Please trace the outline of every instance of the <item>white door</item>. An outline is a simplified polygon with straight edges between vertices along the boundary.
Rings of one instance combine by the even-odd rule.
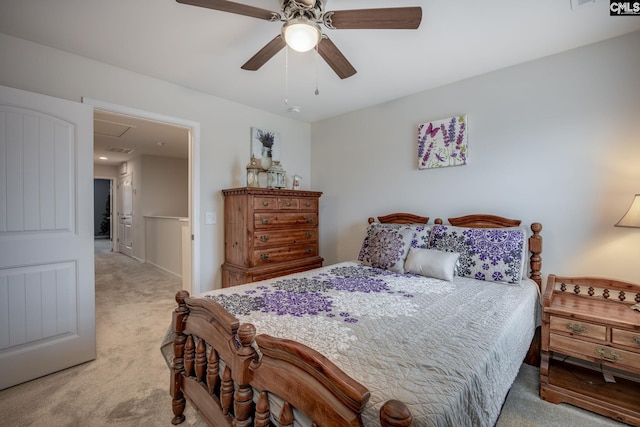
[[[93,235],[93,107],[83,104],[0,86],[0,207],[0,390],[96,358]]]
[[[132,232],[133,198],[132,173],[127,173],[119,178],[118,182],[119,206],[120,211],[118,214],[118,251],[132,258],[133,233]]]

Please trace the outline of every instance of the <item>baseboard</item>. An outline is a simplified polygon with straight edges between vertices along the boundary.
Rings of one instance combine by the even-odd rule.
[[[172,271],[164,267],[154,263],[150,261],[147,261],[145,262],[157,268],[175,276],[176,277],[182,280],[182,275]],[[146,261],[142,261],[140,262],[144,262]]]

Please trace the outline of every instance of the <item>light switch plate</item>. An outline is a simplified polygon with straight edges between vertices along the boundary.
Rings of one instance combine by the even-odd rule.
[[[217,220],[215,212],[207,211],[205,214],[205,224],[208,225],[216,224]]]

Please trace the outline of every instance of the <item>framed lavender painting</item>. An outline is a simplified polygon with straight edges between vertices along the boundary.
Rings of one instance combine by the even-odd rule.
[[[279,133],[254,127],[251,127],[251,155],[255,157],[258,165],[265,171],[269,169],[274,161],[280,161],[280,154],[281,150],[280,143],[280,137]]]
[[[444,119],[423,123],[418,126],[418,169],[437,168],[464,165],[467,163],[468,155],[467,120],[465,115],[461,115]]]

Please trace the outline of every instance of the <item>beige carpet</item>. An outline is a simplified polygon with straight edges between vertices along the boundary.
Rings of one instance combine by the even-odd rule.
[[[159,345],[166,331],[175,303],[173,297],[182,284],[179,279],[147,264],[141,264],[123,255],[108,252],[103,249],[104,242],[96,242],[96,285],[97,359],[92,361],[0,392],[0,426],[92,426],[170,426],[172,417],[168,370],[160,354]],[[567,405],[554,405],[540,400],[537,395],[537,369],[524,365],[504,405],[497,427],[561,426],[566,427],[617,426],[621,424]],[[205,425],[187,404],[185,426],[201,426]]]

